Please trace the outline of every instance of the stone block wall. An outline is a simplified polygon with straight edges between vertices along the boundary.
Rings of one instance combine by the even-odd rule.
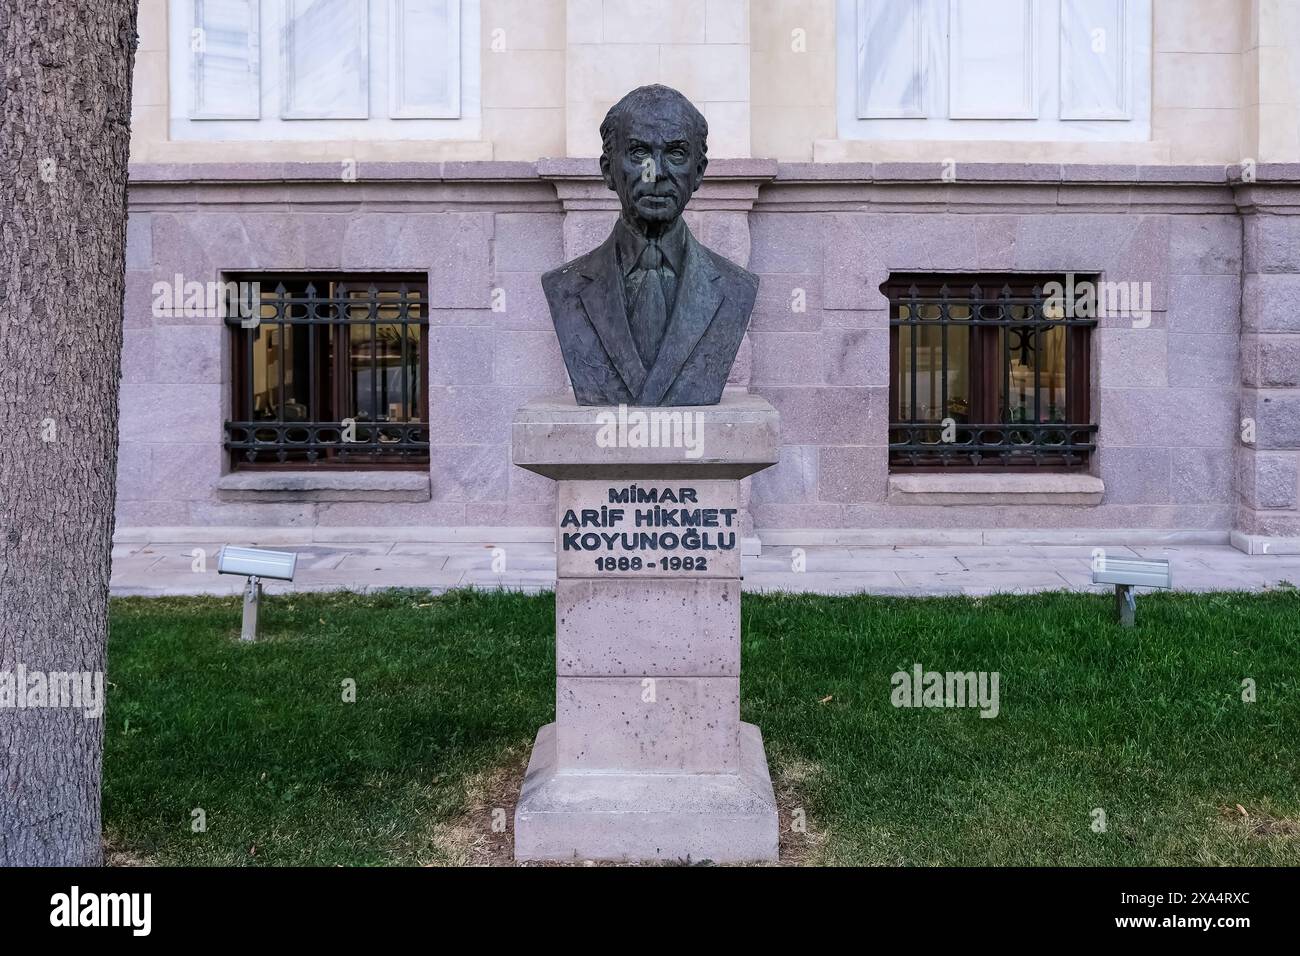
[[[782,462],[748,483],[749,507],[759,533],[900,529],[1133,529],[1226,538],[1229,532],[1293,537],[1300,533],[1300,327],[1292,293],[1300,288],[1299,187],[1282,182],[1233,183],[1222,168],[962,166],[956,182],[943,182],[934,164],[793,164],[738,159],[714,164],[687,217],[700,240],[760,275],[760,296],[731,382],[768,398],[782,414]],[[358,183],[339,182],[334,166],[137,167],[130,195],[118,524],[122,528],[262,526],[329,529],[536,529],[549,524],[553,487],[509,463],[509,422],[520,403],[567,388],[564,368],[540,286],[541,273],[591,249],[606,236],[618,208],[588,159],[536,163],[362,164]],[[153,283],[256,271],[416,271],[427,274],[431,298],[429,420],[433,447],[428,498],[331,495],[335,500],[233,494],[217,488],[229,468],[221,433],[231,405],[230,335],[219,319],[155,318],[151,309]],[[1106,316],[1092,334],[1092,414],[1100,428],[1091,473],[1105,485],[1100,504],[1006,493],[981,504],[922,504],[889,486],[889,311],[880,287],[891,272],[1079,274],[1146,286],[1150,317]],[[1255,421],[1254,444],[1242,441],[1241,419]],[[491,308],[498,289],[506,308]]]
[[[1300,188],[1292,181],[1298,170],[1292,167],[1278,170],[1261,169],[1265,181],[1276,171],[1282,183],[1242,183],[1245,262],[1244,269],[1245,292],[1242,303],[1241,438],[1238,448],[1238,500],[1237,529],[1245,534],[1269,537],[1300,538],[1300,310],[1296,294],[1300,289]]]
[[[1229,529],[1234,512],[1233,471],[1238,364],[1240,222],[1225,184],[1190,187],[1082,184],[1061,179],[998,184],[958,183],[937,186],[935,165],[866,167],[833,183],[825,166],[784,166],[775,183],[763,191],[752,218],[753,268],[763,279],[751,333],[754,345],[753,388],[783,411],[783,463],[754,478],[754,514],[759,529],[916,527],[1113,528]],[[1101,506],[1018,504],[1010,493],[984,505],[911,505],[888,489],[889,305],[879,286],[893,271],[944,273],[1073,273],[1149,286],[1151,318],[1106,317],[1093,333],[1093,420],[1101,425],[1092,470],[1106,485]],[[1007,180],[1031,174],[1003,167]]]
[[[139,178],[131,189],[121,415],[119,526],[536,526],[548,524],[548,483],[510,465],[508,424],[518,404],[566,386],[563,364],[540,287],[540,274],[563,261],[562,213],[553,188],[537,179],[533,167],[387,169],[396,181],[366,181],[341,183],[332,164],[295,169],[296,181],[173,185]],[[229,272],[419,272],[427,275],[430,301],[429,351],[430,495],[426,502],[306,501],[231,500],[215,487],[229,467],[221,427],[230,414],[231,369],[230,332],[221,318],[158,318],[151,309],[155,281],[217,281]]]
[[[710,155],[718,157],[746,157],[750,155],[749,0],[665,0],[648,6],[643,0],[567,0],[566,118],[568,156],[599,156],[600,148],[599,126],[609,108],[628,91],[643,84],[662,83],[677,88],[694,102],[710,124]]]

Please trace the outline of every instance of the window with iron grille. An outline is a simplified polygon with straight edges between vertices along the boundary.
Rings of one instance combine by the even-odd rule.
[[[1096,425],[1090,423],[1090,336],[1096,318],[1078,317],[1048,283],[1067,285],[1066,277],[993,275],[974,276],[894,275],[882,287],[890,302],[890,469],[1075,469],[1084,467],[1095,448]]]
[[[427,465],[430,456],[427,418],[428,300],[423,276],[311,275],[228,275],[239,285],[245,299],[225,320],[232,331],[232,420],[225,422],[225,445],[234,468],[397,468]]]

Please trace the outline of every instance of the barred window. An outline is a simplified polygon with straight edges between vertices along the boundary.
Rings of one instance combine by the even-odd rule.
[[[892,275],[883,288],[890,302],[890,469],[1075,469],[1084,467],[1095,448],[1096,426],[1090,423],[1090,331],[1096,319],[1076,317],[1060,297],[1053,299],[1044,291],[1052,281],[1073,289],[1064,276],[970,276]]]
[[[227,278],[239,283],[242,301],[225,319],[232,332],[232,420],[225,422],[225,445],[234,468],[318,467],[395,468],[420,466],[429,462],[427,371],[427,291],[423,276],[244,275]]]

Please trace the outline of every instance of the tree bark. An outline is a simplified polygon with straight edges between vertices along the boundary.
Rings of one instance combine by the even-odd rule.
[[[20,667],[29,675],[53,672],[103,673],[116,468],[131,83],[136,35],[135,0],[0,0],[0,680],[15,685]],[[0,707],[0,865],[91,865],[102,862],[100,795],[103,722],[68,707],[16,708]]]

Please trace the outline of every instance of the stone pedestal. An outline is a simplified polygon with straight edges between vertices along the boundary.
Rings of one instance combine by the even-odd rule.
[[[556,626],[557,644],[556,722],[540,728],[515,814],[515,856],[520,860],[541,859],[761,861],[777,859],[778,817],[759,729],[739,720],[740,629],[741,479],[778,462],[778,414],[758,396],[727,394],[717,406],[665,408],[578,407],[570,397],[532,402],[518,410],[512,427],[513,463],[558,481]]]

